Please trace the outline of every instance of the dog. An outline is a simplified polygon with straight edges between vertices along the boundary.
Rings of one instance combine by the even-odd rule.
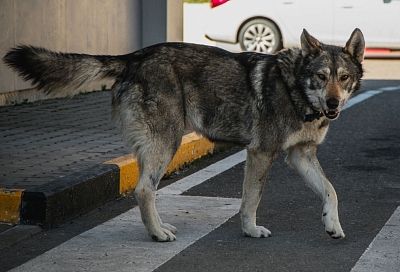
[[[333,238],[345,238],[338,216],[338,202],[335,190],[324,174],[316,156],[317,146],[323,142],[331,121],[337,119],[346,102],[353,93],[359,89],[363,71],[362,66],[365,44],[363,34],[359,29],[355,29],[344,47],[324,44],[304,30],[301,35],[301,47],[282,50],[273,55],[246,52],[234,53],[210,46],[181,43],[164,43],[151,46],[126,55],[112,56],[59,53],[36,47],[22,45],[10,50],[4,58],[5,63],[12,67],[26,80],[32,80],[36,86],[50,94],[68,92],[90,81],[106,78],[114,79],[112,94],[113,119],[121,129],[123,138],[137,157],[140,171],[140,179],[134,193],[139,205],[142,220],[150,236],[156,241],[174,241],[177,228],[162,221],[156,209],[155,200],[157,187],[169,162],[178,148],[185,130],[190,129],[213,141],[231,142],[246,146],[247,153],[241,210],[241,225],[244,235],[252,237],[269,237],[272,233],[264,227],[256,225],[256,212],[272,161],[281,150],[287,153],[286,162],[294,168],[323,202],[322,219],[327,233]]]

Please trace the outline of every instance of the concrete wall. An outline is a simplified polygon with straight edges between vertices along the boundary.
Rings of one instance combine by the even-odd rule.
[[[82,52],[92,54],[124,54],[138,49],[142,47],[141,12],[141,0],[0,0],[0,57],[4,56],[8,49],[19,44],[30,44],[45,47],[54,50],[73,52]],[[1,62],[0,67],[0,94],[12,91],[31,88],[29,84],[23,81],[13,72]]]
[[[178,41],[183,41],[183,0],[142,0],[142,46],[145,47],[154,44],[167,41],[171,42]]]
[[[167,5],[167,23],[166,21],[167,29],[167,40],[168,42],[172,42],[183,41],[183,26],[184,8],[183,10],[184,5],[183,0],[168,0]]]
[[[142,43],[143,47],[144,47],[164,41],[166,41],[166,12],[167,0],[142,0]]]
[[[152,44],[168,41],[182,41],[183,29],[183,0],[0,0],[0,59],[4,56],[9,49],[19,44],[29,44],[39,46],[58,51],[94,54],[124,54]],[[31,85],[20,78],[0,60],[0,104],[3,105],[47,99],[47,94],[33,89]],[[106,82],[96,82],[80,89],[82,91],[90,91],[98,88]]]

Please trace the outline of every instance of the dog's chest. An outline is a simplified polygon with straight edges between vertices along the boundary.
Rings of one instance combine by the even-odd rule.
[[[319,145],[324,139],[328,130],[329,122],[326,118],[322,118],[322,119],[311,122],[307,122],[302,124],[302,128],[291,133],[287,137],[282,147],[283,150],[287,150],[289,148],[298,144],[305,143],[313,143]]]

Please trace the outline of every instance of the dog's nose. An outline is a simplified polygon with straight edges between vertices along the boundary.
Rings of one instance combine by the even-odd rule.
[[[335,98],[329,98],[326,102],[327,105],[329,109],[337,109],[339,105],[339,100],[338,100]]]

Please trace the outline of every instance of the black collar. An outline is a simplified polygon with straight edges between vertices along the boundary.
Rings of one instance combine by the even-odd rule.
[[[315,120],[318,120],[323,116],[325,115],[321,112],[317,111],[313,109],[313,113],[309,114],[305,114],[303,118],[303,121],[306,122],[311,122]]]

